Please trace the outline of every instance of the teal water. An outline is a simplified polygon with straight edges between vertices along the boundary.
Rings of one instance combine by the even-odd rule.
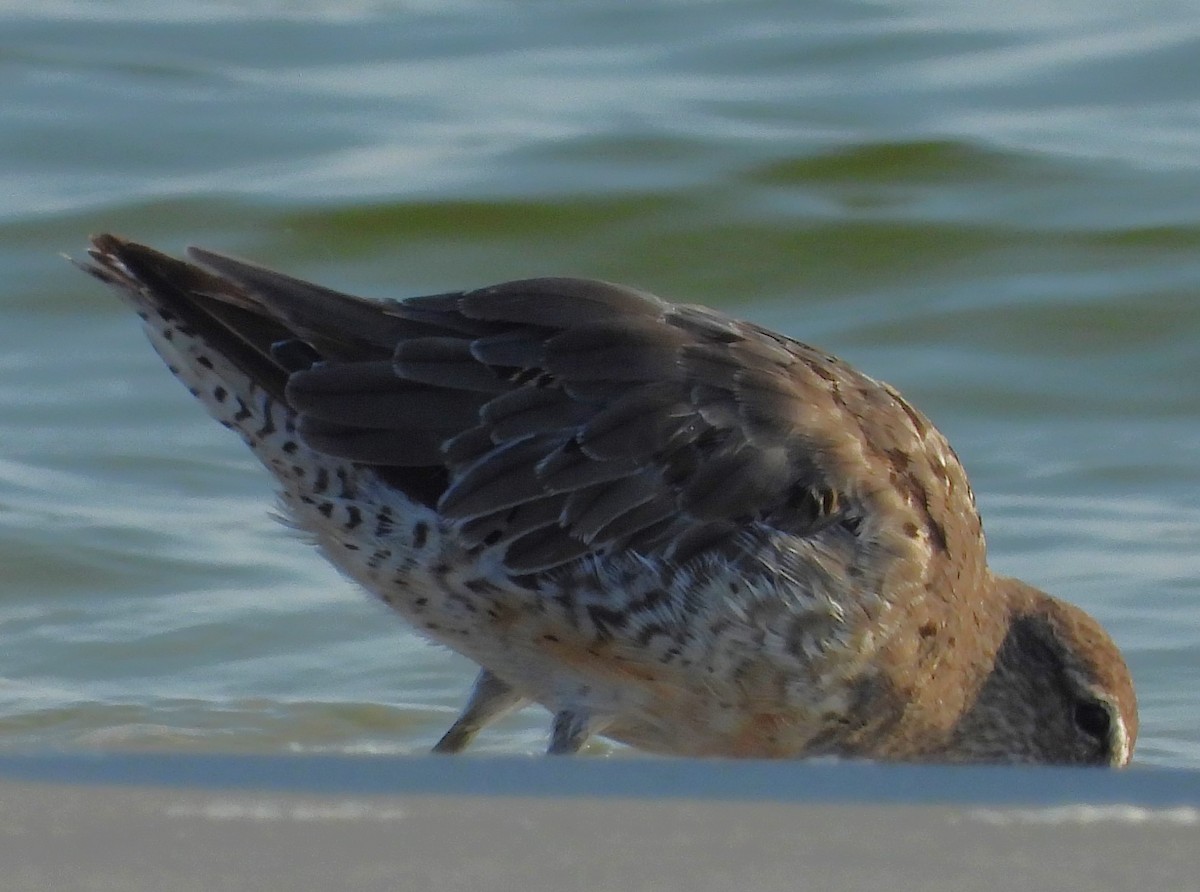
[[[0,749],[423,752],[458,708],[473,670],[460,659],[423,643],[271,520],[267,475],[168,377],[124,307],[58,256],[82,253],[87,233],[110,229],[175,251],[192,242],[242,255],[345,290],[392,297],[547,273],[590,275],[639,285],[674,299],[717,305],[827,348],[899,387],[946,431],[973,477],[995,566],[1086,607],[1104,622],[1128,654],[1142,702],[1141,763],[1200,768],[1200,54],[1200,10],[1183,2],[970,5],[935,0],[551,2],[171,2],[60,0],[36,6],[0,1]],[[541,747],[546,717],[531,709],[480,739],[481,752],[528,753]]]

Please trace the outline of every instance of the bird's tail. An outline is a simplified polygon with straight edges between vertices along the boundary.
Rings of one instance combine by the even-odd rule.
[[[297,415],[284,396],[290,363],[311,363],[315,356],[290,357],[287,352],[305,349],[290,329],[267,309],[260,299],[234,281],[113,235],[104,234],[93,237],[89,251],[90,260],[77,265],[115,290],[137,311],[149,339],[170,370],[220,424],[237,432],[265,465],[284,481],[295,474],[295,459],[304,448],[296,434]]]

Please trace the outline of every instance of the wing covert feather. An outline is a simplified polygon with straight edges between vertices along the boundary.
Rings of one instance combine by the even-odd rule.
[[[546,569],[592,554],[625,548],[689,558],[726,541],[748,522],[759,521],[801,532],[830,521],[822,505],[845,506],[846,498],[822,498],[834,485],[819,459],[820,435],[806,430],[805,393],[827,384],[828,372],[811,367],[828,358],[811,348],[705,308],[673,305],[645,292],[597,281],[562,278],[523,279],[476,290],[391,301],[371,301],[344,295],[208,252],[196,252],[196,259],[233,280],[294,333],[294,341],[277,345],[288,375],[285,396],[299,414],[298,431],[311,448],[357,462],[406,470],[383,478],[402,487],[427,469],[430,480],[443,479],[436,507],[459,531],[466,546],[502,548],[504,562],[514,573]]]

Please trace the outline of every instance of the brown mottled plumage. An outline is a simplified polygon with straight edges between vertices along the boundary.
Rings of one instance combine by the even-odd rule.
[[[818,349],[703,307],[673,305],[644,292],[596,281],[549,277],[402,301],[370,302],[194,248],[196,267],[106,234],[95,238],[86,270],[122,293],[138,311],[156,350],[218,420],[238,432],[278,480],[291,522],[313,536],[330,560],[427,634],[483,667],[471,701],[436,749],[457,752],[490,720],[530,700],[554,713],[551,752],[574,752],[595,732],[653,751],[681,754],[790,757],[823,754],[886,759],[1126,764],[1138,731],[1134,692],[1123,659],[1101,627],[1080,609],[988,570],[980,521],[963,467],[940,433],[895,391]]]

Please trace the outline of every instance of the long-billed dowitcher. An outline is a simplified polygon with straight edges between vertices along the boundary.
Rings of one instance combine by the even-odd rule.
[[[328,559],[429,637],[473,659],[482,669],[467,706],[435,749],[457,752],[489,721],[532,700],[553,714],[550,753],[572,753],[597,733],[653,752],[699,755],[1126,764],[1138,730],[1135,697],[1125,662],[1107,634],[1082,610],[988,569],[979,515],[963,467],[941,434],[894,390],[816,348],[706,308],[672,304],[639,290],[578,278],[537,278],[401,301],[360,299],[200,249],[189,264],[108,234],[93,238],[87,271],[118,290],[139,313],[147,335],[168,366],[220,423],[236,431],[277,480],[290,522],[314,538]]]

